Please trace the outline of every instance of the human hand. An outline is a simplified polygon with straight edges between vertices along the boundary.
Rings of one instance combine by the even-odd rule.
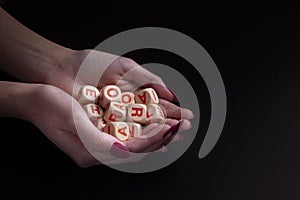
[[[179,102],[176,96],[172,91],[168,89],[160,78],[145,69],[130,59],[102,52],[90,50],[85,50],[83,51],[74,51],[64,57],[66,58],[62,64],[52,71],[52,76],[49,76],[46,82],[61,88],[76,97],[81,87],[87,84],[96,86],[100,88],[106,85],[111,84],[119,86],[122,91],[128,91],[136,89],[141,86],[153,87],[157,92],[160,98],[159,104],[165,109],[168,118],[167,122],[174,126],[181,120],[182,130],[187,130],[190,126],[189,120],[193,118],[193,114],[190,110],[178,107],[174,103]],[[141,148],[135,148],[136,144],[136,140],[132,141],[133,145],[129,141],[127,144],[128,148],[133,152],[137,152],[141,150]],[[164,143],[166,146],[172,139],[168,140],[170,141]]]
[[[176,96],[166,88],[160,78],[147,71],[131,60],[102,52],[86,50],[82,51],[76,51],[68,49],[52,42],[35,33],[21,24],[2,9],[0,7],[0,28],[1,32],[0,43],[0,47],[5,50],[0,58],[1,64],[0,69],[24,82],[47,84],[58,87],[44,86],[40,86],[54,96],[50,96],[45,92],[37,92],[40,101],[33,107],[29,105],[28,109],[37,111],[31,115],[28,115],[31,119],[46,135],[75,160],[79,158],[73,156],[81,149],[84,155],[86,151],[79,145],[81,141],[76,141],[70,133],[76,133],[78,127],[86,131],[86,139],[93,141],[95,135],[98,143],[103,141],[105,148],[97,144],[95,147],[99,148],[99,152],[106,152],[103,150],[113,149],[113,143],[109,142],[104,142],[108,139],[114,140],[114,138],[97,130],[88,119],[80,106],[70,95],[76,96],[80,87],[92,80],[92,85],[96,86],[100,86],[98,79],[102,73],[104,75],[100,83],[105,84],[111,83],[118,85],[124,90],[129,89],[133,89],[138,85],[142,85],[152,83],[151,87],[155,89],[161,99],[160,103],[165,109],[169,118],[164,124],[153,124],[144,129],[144,135],[148,135],[152,134],[154,129],[156,134],[151,137],[135,139],[124,144],[131,152],[142,152],[155,150],[163,144],[168,144],[176,134],[169,134],[179,129],[186,130],[190,125],[188,120],[180,121],[181,128],[179,128],[179,120],[184,119],[191,119],[193,116],[192,112],[186,109],[181,109],[170,102],[176,102]],[[82,119],[77,128],[74,125],[77,118]],[[80,71],[82,65],[88,66],[87,70]],[[70,113],[71,109],[75,114],[72,118]],[[3,105],[3,113],[8,111]],[[168,132],[168,137],[161,137]],[[7,99],[3,98],[3,101],[10,103]],[[70,105],[74,101],[72,110]],[[39,110],[46,113],[39,114]],[[162,126],[159,130],[154,128]],[[46,119],[54,119],[50,122]],[[60,105],[62,100],[64,106]],[[106,66],[110,66],[106,71]],[[49,106],[45,104],[49,102]]]
[[[26,116],[27,120],[31,121],[36,126],[55,144],[75,161],[79,166],[84,167],[100,164],[99,160],[106,164],[111,164],[136,161],[146,155],[144,154],[139,154],[132,156],[128,149],[138,152],[154,151],[161,148],[162,143],[168,141],[172,136],[172,132],[176,131],[178,124],[174,121],[168,119],[164,125],[152,124],[143,130],[144,135],[152,134],[154,131],[158,131],[151,137],[137,139],[130,142],[121,143],[114,137],[98,130],[91,122],[82,108],[75,99],[60,89],[56,87],[45,85],[37,85],[31,95],[27,95],[26,100],[28,102],[35,102],[34,106],[31,105]],[[84,144],[89,144],[89,148],[87,149]],[[81,137],[77,134],[82,131]],[[165,136],[166,133],[170,135]]]
[[[142,67],[132,60],[127,58],[93,50],[71,51],[65,51],[64,59],[61,64],[53,66],[53,68],[48,72],[43,81],[44,83],[56,86],[62,89],[72,96],[77,96],[81,87],[88,84],[96,86],[100,88],[106,85],[111,84],[119,86],[122,91],[128,91],[136,89],[141,86],[145,86],[154,88],[161,99],[160,103],[166,108],[172,118],[193,119],[193,114],[190,110],[169,104],[172,103],[178,104],[178,98],[171,90],[167,88],[162,79]]]

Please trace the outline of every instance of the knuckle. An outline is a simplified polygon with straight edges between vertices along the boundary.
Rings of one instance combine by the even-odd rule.
[[[128,142],[127,141],[126,146],[130,152],[137,153],[139,152],[139,148],[138,150],[137,146],[135,142],[138,142],[136,141],[134,142]]]
[[[153,76],[149,81],[149,83],[154,84],[161,85],[159,86],[164,86],[164,83],[162,79],[158,76],[153,74]]]
[[[119,57],[117,61],[118,61],[121,67],[125,72],[128,71],[133,68],[139,66],[133,59],[125,57]]]
[[[127,65],[136,65],[137,64],[133,59],[125,57],[120,57],[119,60],[122,64]]]

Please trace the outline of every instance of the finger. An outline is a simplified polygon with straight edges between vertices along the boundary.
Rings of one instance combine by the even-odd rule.
[[[166,141],[168,141],[171,136],[172,138],[172,135],[176,134],[180,126],[180,124],[178,121],[175,125],[171,126],[171,127],[164,135],[162,140],[158,141],[157,142],[157,143],[150,146],[144,149],[143,152],[151,152],[156,151],[161,148],[162,145],[166,143]]]
[[[94,50],[89,50],[81,52],[86,55],[81,58],[83,61],[78,69],[77,73],[76,80],[81,80],[86,84],[90,85],[97,86],[99,82],[109,84],[109,80],[113,78],[117,78],[119,77],[117,73],[109,73],[110,77],[109,75],[108,77],[106,72],[110,70],[114,70],[116,68],[113,68],[107,67],[112,65],[119,57],[119,56],[114,55],[107,53]],[[113,74],[116,76],[111,76],[111,74]]]
[[[146,139],[152,137],[151,139],[154,139],[154,136],[158,134],[158,131],[165,131],[161,129],[166,125],[167,125],[171,126],[170,130],[165,132],[162,139],[161,140],[153,141],[152,143],[148,143],[145,147],[140,147],[140,149],[136,150],[129,146],[133,144],[133,141],[130,141],[126,142],[126,146],[131,152],[135,151],[137,153],[131,153],[131,157],[121,160],[112,160],[105,163],[111,165],[127,162],[134,162],[138,161],[148,154],[150,152],[167,152],[167,148],[163,145],[175,134],[172,133],[176,133],[179,128],[179,121],[177,120],[171,119],[167,119],[162,122],[158,123],[160,124],[155,123],[148,125],[143,131],[143,136],[139,138],[135,138],[136,142],[146,142]],[[141,143],[138,145],[142,145]]]
[[[118,63],[121,67],[124,73],[122,79],[125,80],[129,80],[134,82],[141,86],[146,86],[151,87],[156,90],[158,94],[160,97],[170,101],[176,100],[178,101],[177,97],[176,96],[172,91],[167,88],[165,84],[162,80],[161,78],[147,70],[130,59],[124,58],[118,58]]]
[[[85,148],[80,139],[77,135],[74,135],[74,133],[72,133],[74,141],[73,145],[72,146],[75,150],[74,154],[78,160],[79,159],[77,162],[82,167],[88,167],[96,165],[101,165],[102,163],[89,153],[89,151]],[[70,137],[69,139],[70,143],[72,140]],[[77,143],[79,145],[74,145]],[[79,147],[76,147],[77,146]]]
[[[192,111],[188,109],[184,108],[181,108],[177,106],[170,102],[163,99],[160,99],[159,102],[159,104],[163,107],[166,112],[166,113],[169,118],[180,119],[193,119],[194,117],[194,115]]]
[[[177,124],[172,126],[171,128],[172,130],[169,135],[162,140],[155,144],[156,145],[151,146],[144,150],[144,152],[150,152],[155,151],[161,148],[162,145],[166,145],[170,143],[174,138],[178,139],[179,137],[176,138],[176,135],[178,135],[178,132],[181,132],[185,130],[187,130],[192,127],[191,126],[190,122],[187,120],[180,120]]]
[[[180,123],[179,130],[177,131],[181,132],[186,131],[190,129],[191,129],[192,125],[190,121],[186,119],[177,120],[175,119],[167,118],[162,120],[158,123],[160,124],[164,124],[163,123],[170,125],[171,127],[177,125],[179,123]]]
[[[172,136],[168,138],[163,144],[165,146],[166,146],[172,143],[176,143],[175,142],[183,140],[184,138],[181,134],[177,133],[177,134],[170,135]]]
[[[170,126],[167,124],[158,124],[154,123],[147,126],[143,131],[144,132],[142,136],[138,138],[136,138],[125,143],[127,148],[132,152],[143,152],[143,150],[148,148],[163,140],[166,136],[165,134],[167,134],[171,131],[172,131]]]
[[[181,119],[179,128],[177,132],[173,132],[173,134],[168,139],[164,141],[163,145],[165,145],[165,146],[169,144],[170,143],[171,143],[182,140],[183,138],[183,136],[179,133],[181,133],[190,129],[191,129],[192,125],[191,125],[190,121],[186,120],[182,120]]]
[[[148,147],[143,150],[143,152],[166,152],[167,150],[167,148],[162,148],[164,147],[163,145],[168,139],[169,138],[170,138],[172,134],[168,134],[170,135],[166,135],[163,139],[159,141],[155,144]],[[158,123],[161,124],[168,124],[171,128],[172,129],[173,129],[175,133],[176,131],[174,127],[176,127],[179,123],[179,121],[177,120],[167,118],[167,119],[162,120]]]
[[[182,119],[180,122],[180,126],[178,132],[180,133],[188,130],[192,128],[192,125],[190,121],[185,119]]]
[[[170,88],[162,86],[163,85],[154,84],[153,83],[151,87],[156,90],[157,93],[160,98],[170,101],[178,105],[179,105],[179,100],[177,96]]]
[[[179,122],[178,120],[169,118],[165,118],[167,119],[164,119],[152,122],[144,128],[144,132],[143,130],[142,135],[144,134],[148,134],[149,137],[149,130],[151,129],[150,127],[154,126],[166,124],[170,126],[171,127],[172,127],[178,124]],[[147,126],[151,126],[149,127]]]
[[[159,141],[155,144],[150,146],[143,150],[143,152],[148,152],[146,153],[155,152],[161,151],[163,146],[165,146],[164,144],[170,139],[168,138],[174,137],[172,136],[176,134],[171,133],[169,134],[164,138],[162,139],[164,140]]]
[[[166,143],[165,146],[167,146],[169,144],[174,143],[180,141],[184,139],[184,135],[183,137],[182,135],[178,133],[175,135],[174,136],[169,143]]]
[[[122,80],[119,80],[116,84],[121,90],[122,92],[127,91],[132,92],[137,88],[140,86],[136,83],[132,81],[126,80],[120,79]]]
[[[100,161],[105,164],[105,161],[120,158],[130,157],[130,153],[128,149],[119,141],[114,137],[97,129],[85,114],[83,110],[81,112],[74,112],[74,121],[76,125],[78,135],[83,143],[87,149],[94,157]]]
[[[168,152],[168,148],[163,145],[162,145],[159,147],[157,148],[159,149],[154,152],[159,152],[163,153]]]
[[[101,163],[91,155],[83,145],[77,135],[74,134],[74,133],[62,131],[61,133],[57,134],[50,134],[46,136],[59,148],[64,152],[78,165],[82,167],[87,167],[95,165],[100,165]]]
[[[163,85],[158,83],[153,82],[151,83],[147,83],[141,86],[140,88],[149,88],[149,87],[154,89],[160,98],[173,102],[175,104],[179,105],[179,100],[176,94],[164,84]]]

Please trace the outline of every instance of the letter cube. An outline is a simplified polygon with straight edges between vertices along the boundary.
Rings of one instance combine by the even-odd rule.
[[[147,124],[151,123],[158,122],[163,119],[165,119],[166,115],[163,109],[157,104],[151,104],[147,106],[146,121]]]
[[[140,124],[132,122],[127,122],[128,128],[129,128],[129,132],[131,137],[138,137],[142,135],[142,126]]]
[[[125,121],[126,117],[127,110],[126,105],[116,102],[110,102],[108,109],[105,112],[104,117],[105,121],[110,122],[118,122]]]
[[[100,97],[100,105],[105,108],[107,108],[108,107],[110,102],[121,102],[121,92],[120,88],[114,85],[106,85],[108,86],[104,86],[101,90]]]
[[[114,136],[119,140],[121,141],[125,141],[129,139],[130,134],[129,133],[129,129],[127,124],[125,123],[127,122],[107,122],[107,124],[104,128],[104,130],[105,132]]]
[[[88,104],[84,106],[83,107],[83,108],[87,114],[89,118],[92,122],[96,122],[94,121],[102,117],[103,115],[103,111],[98,105],[94,104]]]
[[[96,120],[94,124],[95,124],[95,125],[99,130],[103,131],[103,130],[106,125],[106,123],[104,119],[102,118],[100,118]]]
[[[135,95],[131,92],[122,92],[121,97],[121,102],[126,105],[133,103],[135,103],[134,96]]]
[[[82,87],[79,94],[78,102],[83,105],[86,104],[93,103],[97,103],[98,101],[99,95],[100,97],[100,93],[99,91],[96,87],[88,85],[86,85]]]
[[[137,92],[135,96],[135,102],[138,103],[149,105],[150,104],[158,104],[159,100],[157,94],[154,89],[150,88],[145,88],[147,89],[143,89]]]
[[[127,107],[127,121],[130,122],[135,122],[139,123],[144,124],[146,120],[146,113],[147,109],[146,105],[142,104],[129,104]]]

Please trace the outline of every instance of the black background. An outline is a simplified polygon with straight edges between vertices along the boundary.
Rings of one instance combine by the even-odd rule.
[[[221,73],[226,87],[228,102],[228,113],[225,126],[219,141],[211,153],[202,160],[197,157],[201,142],[195,142],[183,156],[168,167],[155,172],[143,174],[130,174],[119,172],[104,166],[83,169],[78,167],[63,153],[54,146],[39,130],[29,123],[18,119],[1,118],[1,151],[0,178],[1,184],[0,195],[8,195],[12,197],[32,198],[105,199],[234,199],[300,199],[299,116],[299,90],[300,20],[299,9],[294,5],[270,4],[266,5],[215,3],[197,5],[189,2],[169,3],[142,1],[133,4],[101,1],[96,2],[82,1],[78,3],[63,1],[22,1],[10,0],[3,6],[7,11],[25,25],[48,39],[73,49],[93,48],[103,40],[117,33],[133,28],[148,26],[164,27],[176,30],[188,35],[199,42],[213,58]],[[165,52],[150,51],[132,53],[128,55],[141,63],[156,60],[172,65],[179,70],[183,61]],[[209,100],[205,100],[207,92],[204,86],[193,85],[199,96],[204,96],[200,103],[203,118],[197,139],[203,139],[206,130],[209,116]],[[2,80],[14,79],[1,73]],[[192,73],[185,76],[192,77]]]

